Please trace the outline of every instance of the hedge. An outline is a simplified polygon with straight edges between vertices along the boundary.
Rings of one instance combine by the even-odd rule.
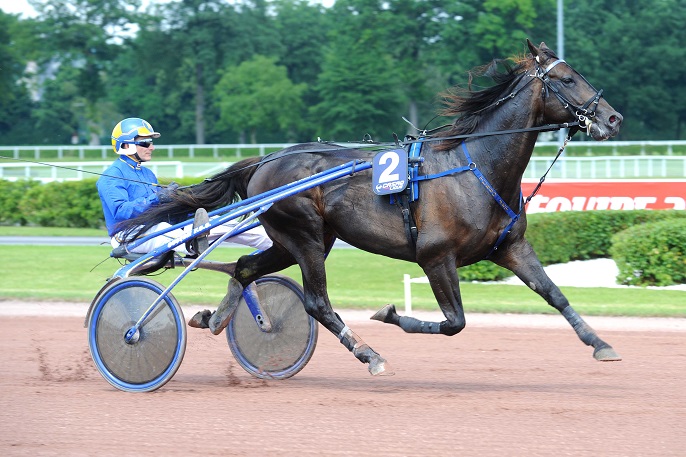
[[[7,225],[28,225],[27,215],[20,210],[20,204],[26,198],[26,194],[32,189],[41,186],[41,183],[37,181],[21,180],[13,182],[8,180],[0,179],[0,224]]]
[[[659,211],[641,210],[628,211],[607,210],[603,211],[576,211],[532,214],[527,216],[528,222],[527,237],[544,265],[580,260],[609,257],[614,235],[633,227],[665,221],[664,226],[682,227],[686,217],[686,211],[666,210]],[[43,185],[35,181],[20,180],[15,182],[0,180],[0,225],[35,225],[51,227],[75,227],[104,228],[104,223],[101,206],[95,185],[95,178],[81,181],[55,182]],[[462,280],[496,280],[511,276],[510,272],[488,261],[484,261],[458,270]],[[651,238],[652,246],[659,245],[667,238]],[[182,185],[189,185],[198,181],[191,178],[178,181]],[[645,281],[663,281],[655,276]],[[627,237],[632,238],[634,232],[629,232]],[[658,276],[663,279],[664,272]],[[639,236],[638,241],[644,244]]]
[[[0,180],[0,224],[7,225],[31,225],[47,227],[100,228],[104,228],[104,219],[100,202],[96,187],[97,178],[76,181],[54,182],[43,184],[37,181],[20,180],[16,181]],[[181,185],[187,185],[198,182],[188,179],[176,181]]]
[[[544,265],[559,263],[564,263],[574,260],[583,260],[610,257],[610,248],[612,244],[612,236],[633,226],[661,221],[674,221],[686,218],[686,211],[664,210],[655,211],[647,210],[635,210],[631,211],[617,210],[599,210],[597,211],[573,211],[549,213],[537,213],[528,216],[528,225],[526,236]]]
[[[622,284],[648,286],[646,285],[663,286],[686,283],[686,219],[677,219],[639,225],[630,228],[613,236],[612,241],[611,255],[618,267],[619,271],[618,277]]]
[[[610,252],[613,236],[631,227],[664,220],[666,225],[686,220],[686,211],[663,210],[659,211],[641,210],[628,211],[616,210],[603,210],[601,211],[575,211],[548,213],[538,213],[527,216],[528,224],[526,237],[533,247],[543,265],[547,265],[578,260],[613,257]],[[479,263],[458,269],[460,278],[467,281],[480,281],[499,280],[511,276],[511,272],[488,261],[481,261]]]

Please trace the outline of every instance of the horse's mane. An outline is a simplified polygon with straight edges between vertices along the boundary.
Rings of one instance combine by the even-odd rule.
[[[445,107],[438,114],[448,117],[457,117],[448,129],[436,134],[436,137],[448,137],[473,133],[478,126],[482,117],[489,113],[497,101],[506,95],[520,80],[525,72],[531,64],[531,56],[517,56],[506,59],[497,59],[488,64],[474,68],[468,72],[469,79],[466,87],[457,85],[439,94]],[[463,140],[456,139],[447,140],[439,142],[433,146],[433,150],[444,151],[452,149]],[[484,77],[491,80],[492,84],[487,87],[475,90],[473,86],[474,79]]]

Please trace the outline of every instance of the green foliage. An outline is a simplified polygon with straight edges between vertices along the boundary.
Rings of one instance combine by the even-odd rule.
[[[612,240],[611,255],[616,262],[619,270],[618,280],[623,284],[646,286],[663,286],[686,283],[686,219],[675,219],[638,225],[627,229],[613,236]]]
[[[37,18],[25,19],[0,13],[0,144],[65,144],[77,129],[83,142],[106,141],[114,123],[128,116],[143,116],[164,133],[168,144],[234,142],[244,128],[226,120],[226,111],[213,98],[225,69],[232,69],[261,55],[275,59],[268,65],[285,66],[288,78],[294,85],[305,84],[300,97],[309,113],[291,115],[288,128],[266,115],[254,130],[262,142],[308,141],[319,136],[329,139],[357,139],[366,132],[381,140],[409,129],[401,117],[405,116],[420,128],[440,125],[444,119],[433,120],[437,107],[436,95],[451,85],[468,82],[467,70],[495,59],[526,53],[525,38],[556,48],[556,2],[552,0],[337,0],[330,9],[306,0],[253,1],[193,0],[148,3],[137,0],[48,0],[36,2]],[[686,104],[676,102],[686,98],[686,66],[674,64],[686,60],[685,3],[681,0],[596,1],[564,2],[565,59],[603,91],[605,97],[625,118],[619,140],[681,139],[686,118]],[[254,81],[253,106],[259,98],[266,80]],[[37,65],[37,73],[27,70],[27,62]]]
[[[240,130],[244,128],[251,132],[251,143],[257,143],[257,128],[279,129],[285,132],[296,130],[300,126],[304,108],[302,97],[306,88],[306,84],[293,84],[288,77],[285,67],[276,65],[275,59],[257,55],[250,60],[242,63],[237,67],[227,69],[215,87],[214,97],[221,114],[219,123]]]
[[[686,121],[686,105],[674,102],[686,96],[686,67],[674,63],[686,60],[686,30],[682,25],[686,16],[686,3],[681,0],[642,0],[615,2],[592,0],[579,0],[574,2],[565,2],[565,17],[567,49],[566,60],[583,73],[592,84],[604,88],[604,96],[612,106],[624,115],[624,124],[619,136],[621,140],[660,139],[683,139],[683,126]],[[600,32],[588,34],[588,30],[596,30]],[[631,53],[631,59],[626,58],[627,51]]]
[[[6,14],[0,10],[0,144],[7,145],[24,143],[32,140],[33,132],[25,120],[30,118],[32,109],[34,105],[30,98],[26,81],[20,81],[27,63],[27,57],[22,51],[22,44],[29,46],[33,41],[28,37],[26,32],[31,29],[30,23],[22,23],[15,16]]]
[[[464,267],[458,268],[458,275],[462,281],[497,281],[512,276],[512,272],[493,263],[487,260],[483,260],[475,264]]]
[[[380,53],[378,44],[370,30],[363,30],[359,35],[352,37],[348,35],[337,37],[325,57],[317,86],[317,90],[322,101],[311,109],[311,114],[316,121],[317,135],[327,140],[345,141],[362,140],[365,134],[370,134],[376,141],[389,141],[401,125],[399,113],[400,105],[399,79],[391,58]],[[346,59],[341,59],[340,55],[347,55]]]
[[[274,29],[279,35],[278,39],[283,48],[278,63],[286,67],[289,79],[296,84],[304,83],[310,86],[314,84],[320,71],[327,31],[329,27],[330,19],[320,4],[311,4],[305,0],[281,0],[273,4],[276,15]]]
[[[630,227],[641,224],[663,220],[672,220],[686,218],[686,211],[661,211],[639,210],[631,211],[610,210],[606,211],[574,211],[550,213],[539,213],[527,216],[528,222],[526,237],[544,265],[597,258],[609,257],[613,235]]]
[[[35,132],[40,132],[39,142],[46,144],[63,144],[68,142],[73,132],[78,132],[80,137],[86,141],[108,135],[113,125],[106,121],[105,114],[111,108],[102,102],[108,91],[107,77],[113,61],[120,51],[126,35],[136,28],[136,21],[144,19],[135,13],[134,9],[140,6],[139,0],[74,0],[67,2],[60,0],[46,0],[35,4],[38,16],[35,20],[36,35],[40,37],[36,59],[39,68],[36,80],[42,82],[36,89],[36,94],[39,98],[39,105],[32,114]]]
[[[28,223],[43,226],[70,227],[96,228],[103,225],[102,209],[95,186],[95,179],[64,182],[54,182],[29,189],[19,203],[19,209],[25,216]]]
[[[10,181],[0,179],[0,224],[7,225],[31,225],[47,227],[104,228],[104,220],[102,208],[95,184],[96,179],[89,179],[77,181],[54,182],[43,184],[38,181],[30,181],[26,180]],[[182,186],[197,183],[197,179],[191,178],[175,179]]]
[[[667,224],[680,222],[686,220],[686,211],[660,211],[638,210],[632,211],[610,210],[608,211],[573,211],[549,213],[539,213],[527,216],[528,222],[526,237],[533,247],[543,265],[547,265],[572,261],[612,257],[613,236],[629,228],[659,221],[663,221]],[[502,279],[512,275],[509,271],[488,261],[482,261],[476,264],[458,269],[462,280],[475,281],[489,281]]]
[[[478,46],[488,51],[493,55],[503,57],[510,55],[514,50],[512,49],[513,43],[525,43],[527,38],[536,39],[530,35],[538,22],[549,24],[556,19],[551,13],[554,9],[555,0],[487,0],[483,2],[484,13],[479,15],[474,28],[475,34],[480,37]]]
[[[624,283],[643,285],[664,285],[686,282],[686,211],[658,211],[636,210],[632,211],[576,211],[536,214],[528,216],[529,224],[526,235],[544,265],[611,256],[617,260]],[[102,228],[104,224],[101,205],[95,186],[95,179],[79,181],[57,182],[46,184],[27,180],[14,181],[0,180],[0,225],[30,225],[52,227]],[[458,274],[463,281],[495,281],[509,277],[511,273],[489,261],[482,261],[476,264],[460,268]],[[193,184],[194,179],[177,180],[181,186]]]
[[[65,65],[53,78],[45,82],[43,88],[42,100],[38,108],[33,111],[36,126],[33,137],[36,142],[44,144],[68,144],[73,133],[77,133],[84,138],[89,137],[86,126],[85,103],[84,98],[79,95],[79,71],[75,68]],[[59,117],[55,117],[56,112],[62,113]]]
[[[20,203],[32,189],[41,186],[40,182],[27,180],[11,181],[0,179],[0,224],[13,225],[26,225],[28,221],[25,214],[20,209]]]

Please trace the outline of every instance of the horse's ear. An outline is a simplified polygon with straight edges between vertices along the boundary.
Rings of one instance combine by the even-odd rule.
[[[527,38],[526,42],[529,49],[532,54],[533,55],[537,55],[538,51],[538,50],[532,42]]]
[[[548,48],[544,41],[540,43],[539,47],[537,47],[527,38],[527,45],[532,55],[540,65],[548,59],[554,56],[554,52]]]
[[[527,45],[532,55],[536,61],[540,63],[541,59],[541,50],[534,45],[528,38],[527,41]],[[541,44],[544,45],[544,43]]]

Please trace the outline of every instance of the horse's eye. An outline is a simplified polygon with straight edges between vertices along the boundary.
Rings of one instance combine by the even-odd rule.
[[[570,77],[563,77],[561,80],[563,84],[568,85],[570,85],[574,83],[574,79]]]

